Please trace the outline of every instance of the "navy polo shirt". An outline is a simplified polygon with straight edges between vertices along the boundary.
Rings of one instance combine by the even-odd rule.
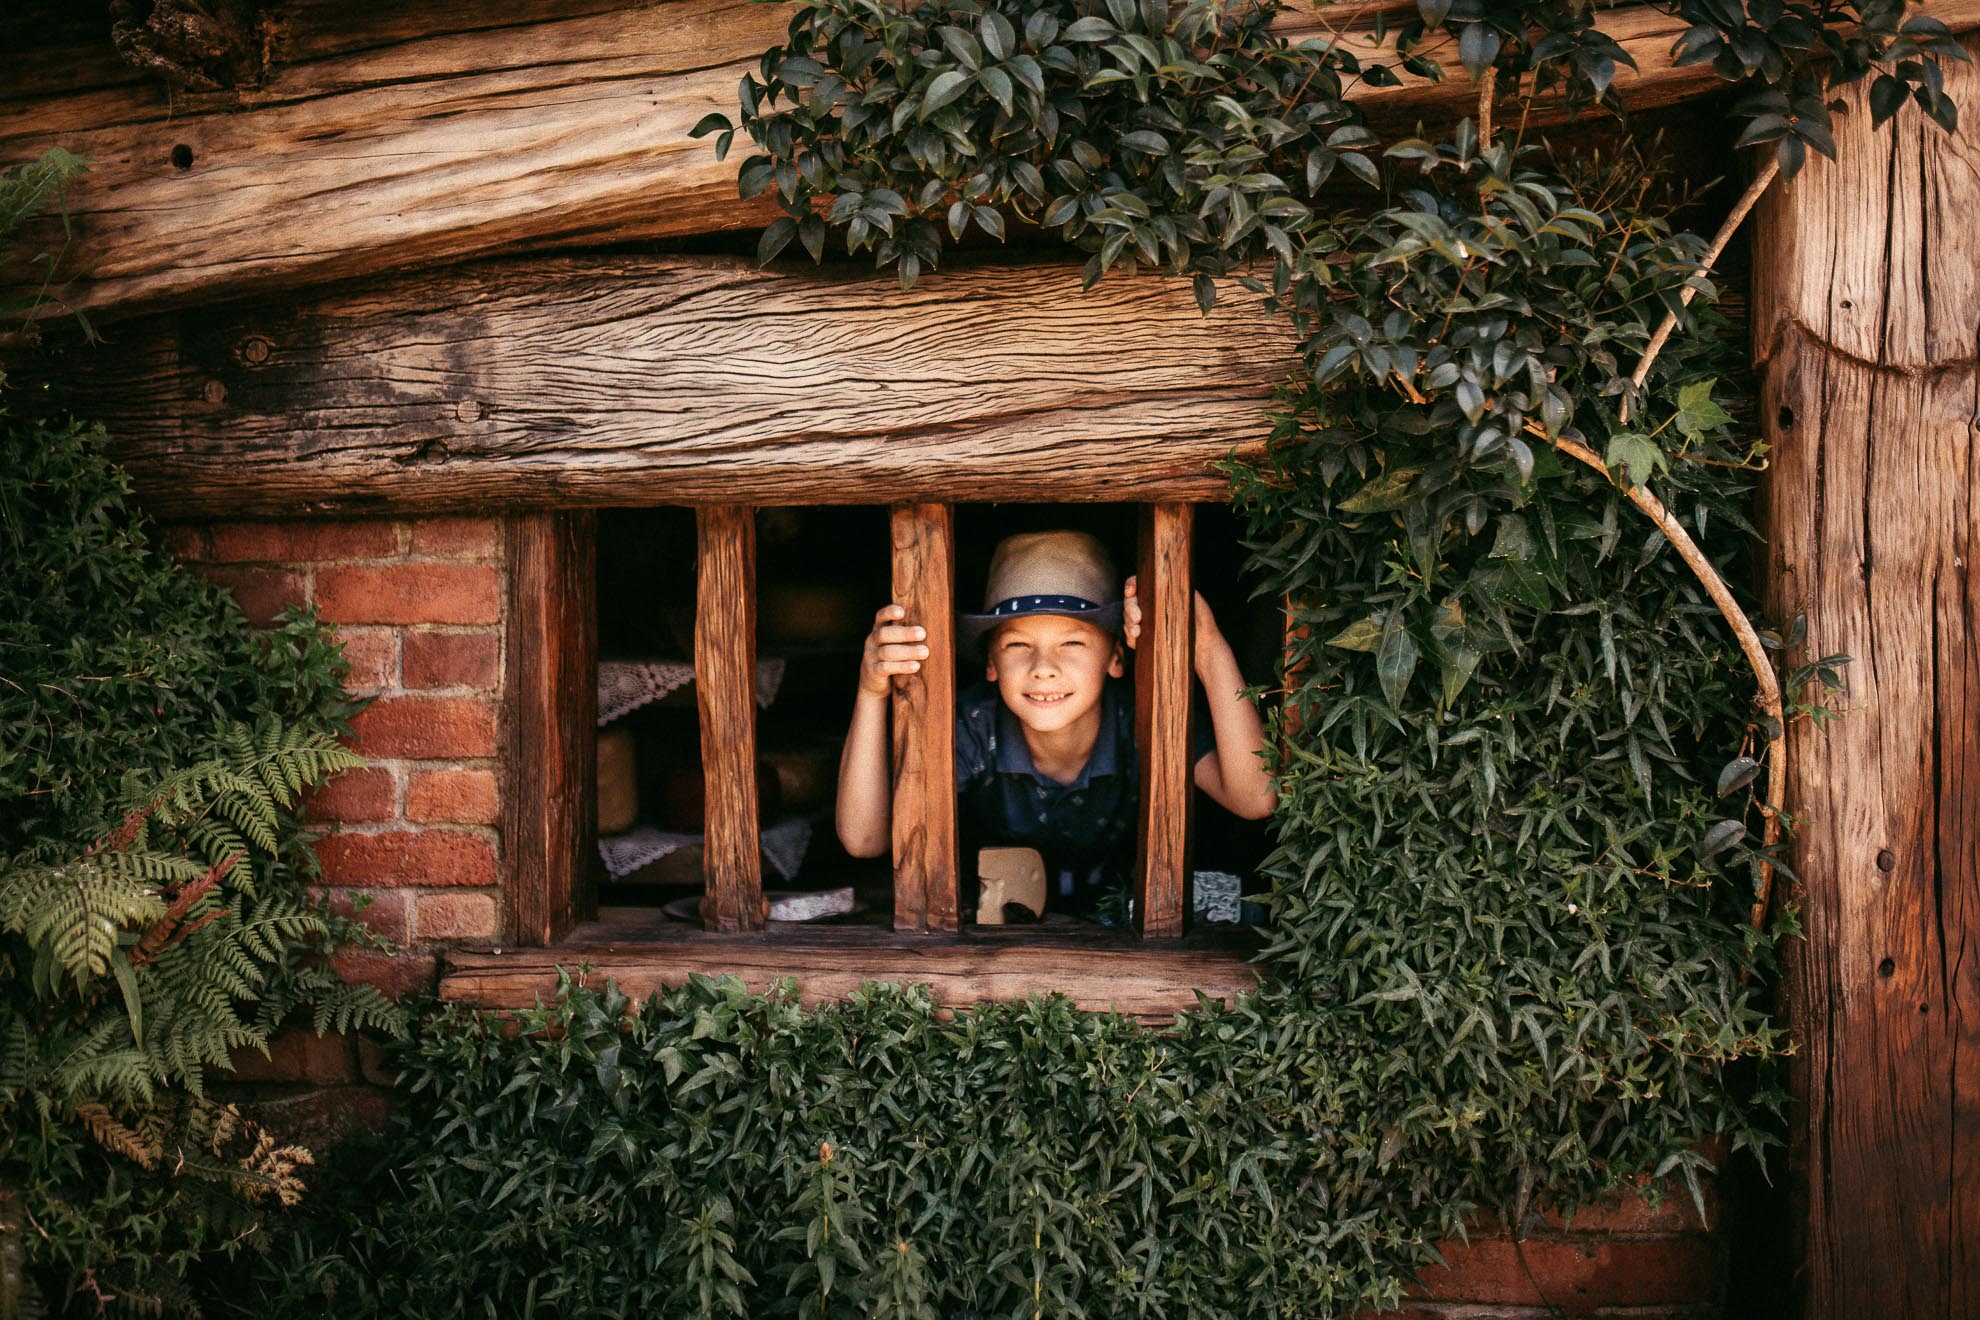
[[[966,849],[994,846],[1034,847],[1044,854],[1049,872],[1072,871],[1089,884],[1098,867],[1124,874],[1133,864],[1139,768],[1135,745],[1133,699],[1126,681],[1109,679],[1102,690],[1100,727],[1089,759],[1072,783],[1060,784],[1037,771],[1018,719],[991,683],[976,683],[959,694],[955,740],[955,762],[960,828]],[[1192,765],[1216,746],[1209,722],[1200,711],[1193,722]]]

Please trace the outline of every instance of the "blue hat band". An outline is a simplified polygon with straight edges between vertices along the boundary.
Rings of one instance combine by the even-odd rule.
[[[1081,613],[1099,610],[1100,606],[1084,598],[1066,595],[1040,595],[1008,598],[990,607],[987,614],[1001,617],[1043,612],[1050,613]]]

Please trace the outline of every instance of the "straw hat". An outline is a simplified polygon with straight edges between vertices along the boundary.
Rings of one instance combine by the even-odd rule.
[[[1111,560],[1102,544],[1090,534],[1066,530],[1010,535],[996,546],[988,572],[982,613],[957,613],[958,640],[980,650],[983,638],[1000,623],[1028,615],[1059,615],[1082,619],[1120,637],[1123,604]]]

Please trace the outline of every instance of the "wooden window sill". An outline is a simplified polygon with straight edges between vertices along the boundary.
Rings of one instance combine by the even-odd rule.
[[[440,997],[503,1009],[525,1008],[555,991],[558,968],[589,963],[594,984],[610,979],[637,1002],[693,973],[737,976],[753,991],[765,991],[786,977],[793,978],[805,1004],[845,998],[867,980],[927,984],[938,1004],[952,1009],[1055,991],[1067,995],[1082,1010],[1119,1012],[1152,1023],[1165,1023],[1195,1004],[1197,992],[1228,1002],[1256,987],[1255,937],[1245,930],[1196,935],[1151,945],[1130,934],[1091,926],[974,928],[957,933],[900,932],[876,927],[780,926],[750,933],[713,933],[672,921],[646,909],[606,909],[553,947],[456,949],[443,955]]]

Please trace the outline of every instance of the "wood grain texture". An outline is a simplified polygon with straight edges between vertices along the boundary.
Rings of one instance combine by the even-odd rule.
[[[698,549],[694,655],[706,804],[704,917],[710,931],[758,930],[768,917],[762,893],[756,757],[756,545],[754,509],[730,505],[697,510]]]
[[[1807,935],[1787,949],[1786,998],[1798,1051],[1791,1074],[1796,1109],[1790,1147],[1796,1205],[1798,1314],[1825,1317],[1964,1317],[1980,1312],[1980,583],[1972,559],[1980,544],[1980,375],[1980,275],[1971,240],[1980,206],[1980,127],[1947,138],[1909,107],[1878,133],[1859,97],[1838,124],[1839,163],[1818,159],[1761,204],[1755,243],[1754,334],[1763,382],[1761,413],[1773,455],[1765,483],[1770,605],[1778,618],[1807,611],[1809,656],[1847,652],[1845,717],[1819,732],[1804,722],[1792,727],[1788,806],[1798,817],[1796,901]],[[1974,66],[1947,65],[1947,92],[1970,106],[1980,95]]]
[[[308,301],[181,314],[129,324],[100,350],[65,360],[61,402],[107,425],[149,505],[158,512],[233,514],[646,504],[1222,498],[1228,485],[1208,464],[1263,441],[1270,386],[1296,365],[1292,336],[1240,293],[1203,318],[1184,283],[1151,277],[1111,281],[1081,296],[1076,265],[980,265],[908,291],[858,270],[762,271],[730,258],[594,258],[492,263],[338,292]]]
[[[1141,764],[1136,884],[1136,921],[1143,937],[1173,937],[1182,934],[1185,914],[1189,824],[1193,793],[1188,745],[1192,690],[1193,591],[1191,575],[1193,508],[1186,503],[1158,503],[1144,511],[1136,595],[1144,607],[1143,625],[1135,658],[1137,755]]]
[[[552,950],[449,951],[440,987],[443,998],[520,1009],[554,993],[557,967],[588,962],[595,986],[610,978],[637,1003],[664,986],[680,985],[691,973],[739,976],[751,990],[764,991],[790,976],[806,1004],[845,999],[867,981],[928,985],[936,1003],[953,1008],[1056,992],[1068,995],[1081,1009],[1117,1012],[1160,1023],[1194,1007],[1196,991],[1227,1002],[1257,987],[1258,976],[1243,946],[1196,940],[1150,949],[1090,927],[1068,938],[1040,928],[915,936],[864,928],[772,929],[756,935],[724,937],[608,911],[608,920],[579,928],[565,945]]]
[[[521,945],[553,944],[595,908],[590,862],[595,814],[596,768],[591,735],[596,723],[595,537],[589,512],[522,514],[506,521],[508,610],[502,846],[508,860],[504,890],[508,938]]]
[[[897,505],[891,512],[893,602],[905,606],[907,619],[926,628],[929,653],[919,673],[896,680],[892,700],[894,926],[904,930],[955,930],[959,922],[959,864],[954,760],[955,684],[953,511],[946,504]]]
[[[708,111],[734,114],[737,80],[783,34],[792,9],[737,0],[686,0],[619,6],[539,0],[504,5],[499,22],[482,5],[425,4],[392,11],[325,0],[274,2],[276,40],[265,85],[226,95],[172,99],[95,48],[80,49],[72,24],[23,24],[0,100],[0,162],[25,159],[54,144],[88,155],[97,165],[75,200],[77,278],[65,296],[103,322],[145,308],[213,302],[249,292],[371,275],[469,256],[756,228],[775,212],[736,198],[735,165],[686,133]],[[1672,68],[1669,53],[1684,25],[1653,4],[1612,8],[1602,22],[1639,67],[1619,69],[1615,86],[1634,109],[1656,108],[1724,88],[1707,67]],[[1402,72],[1397,87],[1353,87],[1350,96],[1384,135],[1473,113],[1476,90],[1461,74],[1435,85]],[[1385,3],[1347,11],[1290,9],[1275,26],[1293,41],[1346,33],[1367,43],[1370,24],[1409,7]],[[1935,0],[1931,13],[1958,31],[1980,26],[1980,0]],[[1564,111],[1542,103],[1528,129],[1560,123]],[[192,153],[186,169],[171,164],[177,146]]]

